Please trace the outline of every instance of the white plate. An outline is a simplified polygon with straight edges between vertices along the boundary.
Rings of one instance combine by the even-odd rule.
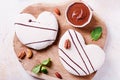
[[[4,0],[0,1],[0,8],[1,12],[0,17],[0,46],[0,80],[36,80],[34,79],[26,73],[18,61],[14,52],[12,43],[14,34],[13,19],[15,16],[16,15],[27,6],[31,4],[39,2],[58,3],[66,1],[69,1],[67,0],[29,0]],[[86,2],[93,8],[98,15],[100,15],[105,22],[107,26],[108,30],[108,38],[105,50],[106,54],[106,59],[105,63],[101,69],[100,69],[96,75],[93,80],[120,80],[120,42],[120,4],[120,0],[83,0]]]

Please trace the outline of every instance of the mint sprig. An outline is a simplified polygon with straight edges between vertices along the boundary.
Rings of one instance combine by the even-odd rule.
[[[47,69],[43,66],[42,65],[41,72],[44,72],[42,73],[47,74],[48,73]]]
[[[48,59],[43,61],[41,64],[45,66],[49,66],[51,62],[51,59],[49,57]]]
[[[42,66],[42,65],[39,64],[39,65],[34,66],[32,70],[32,72],[36,74],[39,73]]]
[[[38,72],[43,72],[45,74],[49,73],[48,72],[45,66],[50,66],[51,62],[51,59],[49,58],[43,61],[42,62],[42,63],[37,65],[33,67],[32,72],[36,74],[40,73]]]
[[[101,37],[102,33],[102,27],[99,26],[97,27],[96,28],[92,30],[91,35],[92,40],[96,41]]]

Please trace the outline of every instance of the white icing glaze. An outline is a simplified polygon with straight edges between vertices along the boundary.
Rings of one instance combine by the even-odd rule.
[[[61,39],[59,43],[59,55],[61,62],[66,70],[72,74],[79,76],[85,76],[90,74],[98,70],[102,65],[104,63],[105,55],[104,51],[98,46],[94,44],[92,44],[86,45],[84,40],[81,34],[76,31],[72,30],[69,30],[65,32]],[[66,49],[64,48],[65,40],[66,40],[69,39],[71,43],[71,47],[70,49]]]
[[[46,11],[45,11],[41,13],[40,13],[37,19],[35,19],[35,17],[30,14],[24,13],[18,15],[16,19],[15,24],[16,34],[20,41],[25,45],[31,48],[38,50],[43,49],[52,44],[55,40],[57,35],[58,29],[58,25],[56,17],[50,12]],[[29,22],[29,20],[32,20],[32,22]]]

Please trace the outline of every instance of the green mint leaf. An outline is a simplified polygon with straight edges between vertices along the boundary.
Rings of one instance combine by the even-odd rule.
[[[37,65],[33,67],[32,72],[36,74],[38,74],[39,73],[42,66],[43,65]]]
[[[41,72],[44,72],[42,73],[46,74],[49,72],[47,70],[43,65],[41,68]]]
[[[102,28],[99,26],[97,27],[96,28],[92,30],[91,35],[92,40],[96,41],[101,37],[102,33]]]
[[[46,66],[50,66],[51,60],[49,57],[48,59],[43,61],[42,64],[42,65]]]

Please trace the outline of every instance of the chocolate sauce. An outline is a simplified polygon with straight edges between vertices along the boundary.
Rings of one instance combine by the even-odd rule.
[[[74,31],[76,37],[83,51],[89,62],[93,70],[94,72],[95,70],[88,56],[81,43],[78,37],[76,32]]]
[[[25,24],[21,23],[15,23],[15,25],[18,24],[16,25],[21,25],[22,26],[35,28],[42,29],[46,30],[57,31],[56,29],[46,28],[35,26]]]
[[[79,25],[77,26],[82,25],[87,22],[90,16],[90,11],[88,7],[83,3],[75,2],[77,3],[75,3],[70,6],[69,7],[66,14],[67,14],[67,17],[70,22],[75,25]]]
[[[65,58],[63,58],[60,56],[59,56],[61,59],[62,60],[70,67],[79,75],[80,75],[78,71],[73,67],[69,64],[68,63],[68,62],[63,59]]]
[[[90,74],[90,72],[85,61],[82,56],[76,44],[75,43],[75,42],[72,35],[71,34],[69,30],[68,31],[70,36],[75,47],[78,53],[84,64],[89,74]]]
[[[24,45],[27,45],[39,43],[51,41],[56,41],[54,40],[42,40],[44,41],[39,41],[27,43]]]
[[[32,22],[32,20],[30,18],[28,22]]]
[[[39,23],[41,22],[34,21],[31,19],[29,19],[28,22],[32,22]]]
[[[61,50],[64,55],[65,53],[65,57],[66,56],[77,66],[87,75],[87,74],[83,68],[81,67],[73,60],[60,48],[58,49]]]

